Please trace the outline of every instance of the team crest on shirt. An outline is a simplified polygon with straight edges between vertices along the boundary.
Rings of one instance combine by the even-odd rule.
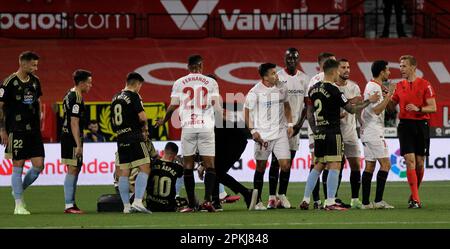
[[[72,113],[77,114],[79,113],[79,108],[80,108],[78,104],[75,104],[72,109]]]

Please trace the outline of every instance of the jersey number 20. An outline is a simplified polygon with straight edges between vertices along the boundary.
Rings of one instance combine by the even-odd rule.
[[[191,87],[187,87],[183,89],[183,93],[187,95],[187,97],[184,102],[185,109],[194,109],[194,107],[196,107],[204,110],[207,106],[207,101],[208,89],[202,86],[203,87],[196,88],[195,90]],[[195,104],[193,104],[193,101],[195,101]]]

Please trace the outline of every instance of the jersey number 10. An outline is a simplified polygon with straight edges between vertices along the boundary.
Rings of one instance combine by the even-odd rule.
[[[156,196],[165,197],[169,196],[171,189],[171,178],[170,178],[166,176],[161,177],[157,175],[156,174],[153,178],[153,184],[154,182],[153,191],[153,195]]]

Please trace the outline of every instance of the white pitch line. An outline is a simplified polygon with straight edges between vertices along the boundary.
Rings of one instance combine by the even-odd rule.
[[[433,221],[429,222],[423,221],[412,222],[406,221],[405,222],[399,221],[394,221],[390,222],[320,222],[316,223],[310,222],[303,223],[299,222],[283,223],[235,223],[221,224],[221,226],[226,226],[230,227],[239,226],[266,226],[270,227],[277,226],[300,226],[329,225],[394,225],[408,225],[445,224],[450,224],[450,221]],[[163,227],[172,228],[176,228],[172,225],[159,225],[153,224],[151,225],[129,225],[119,226],[115,225],[111,226],[59,226],[37,227],[0,227],[0,229],[76,229],[83,228],[88,229],[111,228],[158,228]],[[198,228],[207,227],[212,227],[217,224],[197,224],[187,225],[181,224],[176,227],[200,227]]]

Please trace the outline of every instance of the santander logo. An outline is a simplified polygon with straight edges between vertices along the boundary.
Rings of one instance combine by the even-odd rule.
[[[5,176],[13,174],[12,173],[13,164],[12,161],[9,159],[3,159],[2,163],[0,165],[0,175],[5,175]]]

